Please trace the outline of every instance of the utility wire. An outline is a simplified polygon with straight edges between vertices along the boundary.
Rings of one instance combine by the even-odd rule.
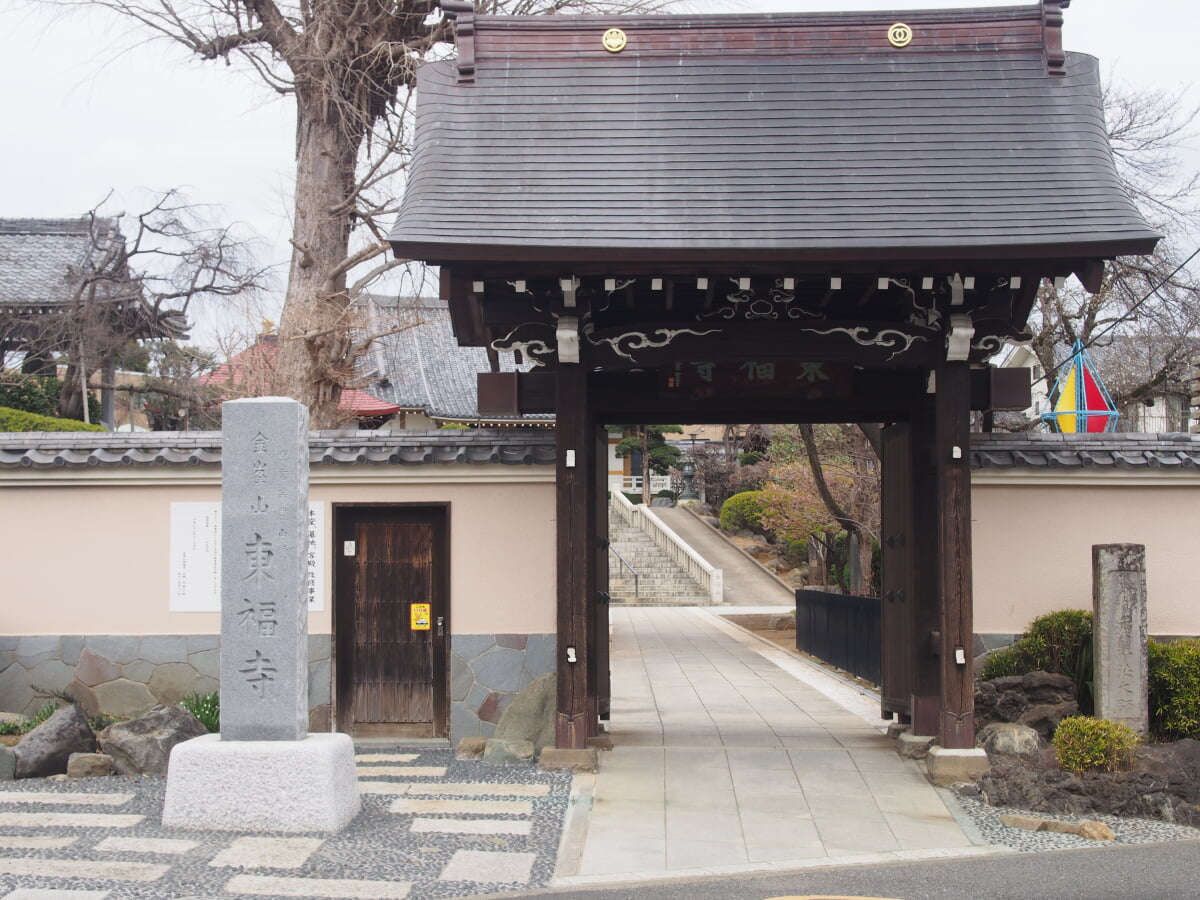
[[[1163,278],[1155,285],[1124,314],[1116,319],[1099,332],[1091,337],[1084,346],[1085,350],[1090,348],[1105,335],[1120,324],[1131,319],[1134,313],[1178,273],[1200,254],[1200,245],[1193,252],[1169,274]],[[1031,387],[1044,380],[1049,385],[1049,378],[1060,370],[1070,362],[1073,356],[1069,355],[1065,360],[1045,372],[1042,376],[1031,383]]]

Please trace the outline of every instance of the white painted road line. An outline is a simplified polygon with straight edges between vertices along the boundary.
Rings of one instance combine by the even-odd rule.
[[[353,900],[405,900],[411,889],[411,883],[342,879],[313,879],[250,875],[238,875],[229,880],[224,889],[225,893],[296,897],[329,898],[349,898]]]

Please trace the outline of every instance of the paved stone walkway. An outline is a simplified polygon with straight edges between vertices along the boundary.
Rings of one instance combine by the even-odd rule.
[[[114,900],[228,896],[392,899],[453,897],[547,886],[552,877],[571,785],[569,775],[541,773],[530,767],[504,768],[454,761],[450,749],[406,751],[371,746],[356,756],[364,809],[349,828],[336,835],[248,835],[163,828],[160,823],[165,778],[114,778],[61,781],[18,781],[0,788],[0,899],[15,900]]]
[[[915,762],[900,759],[881,730],[877,701],[841,685],[803,661],[740,630],[709,610],[692,608],[629,608],[613,610],[613,751],[604,755],[576,871],[567,872],[561,862],[559,884],[588,884],[620,880],[907,859],[992,852],[974,844]]]

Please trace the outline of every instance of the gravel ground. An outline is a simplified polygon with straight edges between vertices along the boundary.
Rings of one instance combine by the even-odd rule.
[[[1124,818],[1101,814],[1075,815],[1062,815],[990,806],[979,799],[946,793],[948,802],[957,806],[966,822],[975,829],[984,842],[1005,847],[1022,852],[1031,852],[1111,846],[1115,844],[1138,844],[1200,839],[1200,829],[1153,820]],[[1109,826],[1115,834],[1115,842],[1094,841],[1074,835],[1051,832],[1037,832],[1002,825],[999,820],[1000,815],[1011,813],[1022,814],[1061,821],[1074,822],[1088,820],[1101,822]]]
[[[548,785],[547,797],[510,797],[532,802],[532,816],[420,814],[422,818],[483,819],[517,819],[532,821],[529,835],[415,833],[410,829],[414,816],[387,811],[396,795],[362,794],[363,810],[348,828],[328,838],[298,868],[246,868],[210,866],[215,856],[240,837],[235,833],[162,828],[160,820],[166,782],[164,777],[116,777],[67,781],[35,780],[10,783],[0,790],[7,794],[24,791],[81,794],[133,793],[135,798],[120,806],[0,803],[0,813],[57,812],[145,815],[144,821],[130,828],[70,827],[0,828],[3,837],[79,837],[72,846],[60,849],[0,848],[0,857],[169,864],[169,871],[159,879],[142,883],[94,878],[69,878],[0,873],[0,898],[15,888],[110,891],[106,900],[216,897],[222,894],[229,879],[240,872],[291,878],[342,879],[412,882],[410,899],[443,898],[545,887],[552,877],[571,787],[570,773],[544,773],[531,766],[503,767],[454,760],[451,749],[421,750],[411,766],[447,766],[443,778],[406,778],[402,781],[434,784],[449,782]],[[528,882],[440,881],[441,873],[458,850],[535,854]],[[107,851],[95,845],[112,838],[191,840],[198,845],[184,854]],[[366,753],[412,752],[371,746]],[[488,791],[488,799],[506,799],[503,789]],[[371,780],[400,782],[398,778],[372,775]],[[421,793],[422,797],[439,797],[436,789]]]

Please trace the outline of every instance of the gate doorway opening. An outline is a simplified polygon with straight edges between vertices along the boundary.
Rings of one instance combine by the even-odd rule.
[[[449,566],[448,509],[444,506],[378,506],[342,505],[334,508],[335,585],[334,590],[335,701],[337,729],[357,737],[446,737],[448,733],[448,702]]]

